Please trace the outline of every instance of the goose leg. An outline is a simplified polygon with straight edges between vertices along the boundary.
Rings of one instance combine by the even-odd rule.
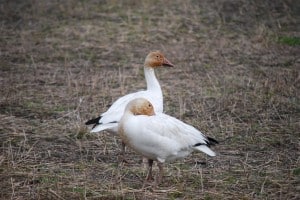
[[[157,163],[159,169],[159,173],[156,181],[156,185],[159,185],[161,183],[163,176],[163,163],[159,162],[158,161],[158,165]]]
[[[153,160],[152,159],[148,159],[148,170],[146,180],[151,181],[149,180],[153,180],[152,173]]]
[[[146,182],[153,180],[152,174],[152,170],[153,160],[149,159],[148,160],[148,169],[146,179],[145,179],[143,184],[142,189],[144,188],[146,184],[149,184]]]
[[[126,147],[125,143],[122,141],[121,146],[121,157],[120,162],[127,163],[128,163],[128,162],[125,157],[125,153]]]
[[[149,166],[148,162],[148,159],[146,157],[142,157],[142,166],[144,169],[148,169],[148,164]]]

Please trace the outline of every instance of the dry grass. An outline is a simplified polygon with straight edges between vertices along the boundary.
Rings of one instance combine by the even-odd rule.
[[[224,0],[218,1],[203,0],[199,1],[135,1],[44,1],[32,0],[28,1],[1,1],[0,6],[1,31],[0,42],[0,81],[2,86],[0,92],[0,135],[1,139],[0,176],[1,199],[216,199],[300,199],[299,85],[299,66],[299,3],[295,1]],[[140,189],[146,172],[140,165],[140,157],[129,150],[128,155],[130,162],[127,166],[118,166],[119,140],[106,134],[90,135],[83,122],[106,110],[108,105],[121,95],[144,88],[145,84],[141,67],[146,54],[155,48],[164,52],[170,61],[176,64],[176,68],[156,71],[165,95],[165,112],[197,127],[210,136],[219,140],[221,144],[214,148],[218,156],[211,159],[202,154],[196,153],[184,160],[166,165],[165,182],[157,189]]]

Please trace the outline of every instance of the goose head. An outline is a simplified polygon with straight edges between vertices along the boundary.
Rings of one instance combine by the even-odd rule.
[[[155,115],[154,108],[153,106],[147,99],[143,98],[138,98],[131,101],[130,101],[126,107],[125,111],[132,113],[134,115],[145,115],[150,116]]]
[[[161,52],[157,51],[151,51],[147,56],[145,60],[145,64],[143,64],[147,67],[155,68],[160,67],[174,67],[174,66]]]

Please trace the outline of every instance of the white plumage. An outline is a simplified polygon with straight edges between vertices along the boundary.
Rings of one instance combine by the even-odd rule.
[[[122,97],[115,101],[109,109],[98,117],[90,120],[86,122],[86,126],[87,125],[93,124],[94,126],[90,132],[98,132],[106,130],[112,133],[117,133],[118,124],[124,112],[126,105],[132,100],[136,98],[140,98],[142,97],[148,99],[154,106],[155,112],[159,113],[163,112],[163,97],[160,85],[155,75],[154,70],[156,68],[164,66],[173,67],[174,65],[164,57],[164,55],[158,51],[153,51],[155,52],[150,52],[147,56],[145,60],[144,67],[144,73],[147,85],[147,90],[141,91],[134,93],[129,94]]]
[[[155,113],[153,106],[149,101],[143,98],[139,98],[131,101],[127,106],[119,125],[119,133],[124,143],[143,156],[149,159],[149,173],[151,176],[152,164],[153,160],[158,161],[160,164],[180,158],[186,157],[192,152],[196,150],[204,152],[210,156],[215,156],[216,154],[208,147],[211,145],[217,143],[217,141],[204,135],[198,130],[192,126],[185,123],[171,116],[161,113]],[[160,175],[158,180],[158,184],[162,177],[162,166],[160,166]]]

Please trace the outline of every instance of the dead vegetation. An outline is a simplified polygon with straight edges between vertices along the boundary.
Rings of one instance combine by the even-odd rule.
[[[1,199],[218,199],[300,199],[300,188],[299,93],[299,2],[291,0],[260,1],[256,0],[186,1],[135,1],[70,1],[7,1],[0,2],[1,35],[0,40],[0,83],[0,135],[1,139],[0,172]],[[200,153],[196,153],[184,160],[167,165],[164,183],[157,189],[140,189],[146,172],[141,166],[141,158],[128,150],[129,164],[121,167],[117,160],[119,153],[119,139],[106,134],[92,135],[84,125],[84,121],[101,113],[119,96],[145,87],[142,66],[145,55],[153,49],[160,49],[177,68],[157,70],[157,75],[163,88],[165,100],[165,112],[192,124],[210,136],[219,140],[221,144],[214,148],[218,155],[214,158],[209,158]]]

